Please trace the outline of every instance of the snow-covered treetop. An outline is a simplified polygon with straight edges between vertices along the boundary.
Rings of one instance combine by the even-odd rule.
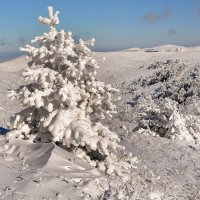
[[[54,7],[50,6],[48,8],[49,13],[49,17],[48,18],[39,16],[39,18],[38,18],[41,23],[43,24],[47,24],[51,27],[52,25],[52,27],[58,24],[59,24],[59,20],[58,15],[59,15],[59,11],[56,11],[54,16],[53,12],[53,8]]]

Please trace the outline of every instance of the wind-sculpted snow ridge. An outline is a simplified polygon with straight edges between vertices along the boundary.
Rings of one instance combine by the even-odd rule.
[[[200,144],[200,114],[199,110],[200,100],[200,66],[190,67],[180,61],[168,61],[164,63],[162,67],[159,62],[152,68],[158,70],[148,77],[139,77],[137,86],[136,81],[134,82],[136,85],[132,90],[136,96],[134,97],[135,101],[131,104],[135,106],[138,114],[136,118],[138,125],[135,130],[140,133],[169,138],[173,140],[183,140],[185,141]],[[151,64],[149,69],[152,69]]]
[[[126,172],[130,176],[124,176],[113,174],[105,176],[92,166],[78,158],[72,153],[60,148],[52,142],[50,143],[31,143],[30,141],[15,139],[8,139],[2,136],[0,138],[0,170],[1,179],[0,182],[0,199],[37,199],[69,199],[68,197],[75,199],[108,199],[113,200],[117,199],[121,200],[138,199],[145,199],[146,197],[163,196],[164,187],[159,184],[163,182],[157,177],[149,170],[144,165],[139,171],[136,169]],[[6,172],[9,175],[3,176],[2,174]],[[50,191],[47,195],[46,191]]]

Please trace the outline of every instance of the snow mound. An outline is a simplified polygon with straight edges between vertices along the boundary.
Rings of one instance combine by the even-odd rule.
[[[62,149],[53,143],[45,143],[35,144],[24,140],[14,139],[7,140],[5,136],[0,136],[0,186],[1,184],[0,193],[0,199],[50,199],[67,199],[69,193],[71,198],[76,199],[80,199],[83,191],[88,187],[92,187],[88,184],[93,180],[97,179],[101,176],[99,171],[87,163],[80,160],[73,154]],[[94,195],[98,195],[100,191],[94,185],[93,190]],[[76,190],[78,186],[80,190]]]
[[[28,169],[34,172],[40,171],[41,172],[49,172],[59,174],[64,174],[70,177],[92,177],[92,176],[96,177],[100,176],[100,174],[97,169],[96,169],[87,163],[82,161],[73,154],[59,147],[53,142],[49,143],[31,143],[27,141],[23,140],[15,139],[10,139],[4,146],[3,144],[5,140],[1,141],[0,154],[3,155],[5,160],[14,162],[21,160],[23,164],[23,167]]]
[[[135,167],[125,172],[129,175],[128,176],[114,175],[106,176],[90,165],[78,159],[75,155],[60,148],[53,143],[40,143],[34,144],[24,140],[14,139],[6,140],[6,137],[2,136],[0,138],[0,172],[1,178],[0,182],[1,186],[0,193],[0,199],[19,199],[26,198],[49,199],[67,199],[69,194],[72,199],[108,199],[113,200],[130,199],[143,198],[151,194],[152,187],[158,187],[161,181],[150,171],[144,167],[143,167],[140,173]]]
[[[144,49],[143,48],[139,48],[135,47],[137,48],[129,48],[124,50],[124,52],[144,52]]]

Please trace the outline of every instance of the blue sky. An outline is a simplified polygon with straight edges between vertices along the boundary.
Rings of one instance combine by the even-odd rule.
[[[150,47],[165,44],[173,44],[191,46],[200,45],[200,0],[32,0],[2,0],[0,3],[0,53],[7,52],[18,51],[19,47],[29,43],[34,36],[40,35],[48,29],[37,22],[38,15],[47,16],[47,6],[52,5],[54,9],[60,11],[60,23],[58,29],[62,28],[66,31],[71,31],[75,38],[79,38],[88,39],[93,37],[96,39],[95,50],[112,50],[123,49],[131,47]]]

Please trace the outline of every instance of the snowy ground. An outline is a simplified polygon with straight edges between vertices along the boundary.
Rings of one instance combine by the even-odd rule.
[[[139,76],[151,73],[146,69],[141,67],[146,66],[156,61],[174,60],[179,59],[188,64],[193,65],[200,63],[200,48],[186,48],[167,45],[150,49],[130,49],[121,52],[99,53],[94,53],[96,58],[106,57],[106,61],[102,64],[97,76],[99,80],[104,81],[113,85],[117,88],[121,89],[122,99],[118,106],[119,114],[116,115],[111,122],[105,122],[110,125],[110,128],[121,135],[127,131],[122,128],[125,124],[132,137],[123,137],[122,143],[126,146],[127,150],[133,153],[141,161],[138,168],[141,176],[146,177],[147,185],[153,191],[152,195],[144,197],[147,199],[188,199],[193,200],[200,199],[200,149],[196,146],[182,142],[173,142],[167,139],[148,136],[138,136],[132,132],[131,121],[131,113],[125,116],[123,114],[125,109],[129,110],[129,104],[126,103],[132,99],[131,94],[124,94],[127,86]],[[53,143],[45,144],[33,144],[23,141],[19,142],[14,139],[5,145],[6,142],[2,136],[0,142],[0,199],[80,199],[80,188],[84,190],[90,190],[94,192],[98,192],[94,185],[89,184],[91,180],[102,175],[98,171],[87,164],[76,158],[71,154],[57,147]],[[16,59],[0,63],[0,76],[1,80],[0,89],[0,108],[1,112],[0,119],[0,126],[5,127],[11,115],[21,109],[18,102],[9,100],[6,96],[7,89],[12,89],[25,83],[21,76],[21,71],[27,67],[27,62],[24,56]],[[144,165],[155,174],[151,175],[144,174]],[[159,177],[159,185],[154,185],[154,178]],[[159,191],[160,195],[156,195],[156,191]]]

